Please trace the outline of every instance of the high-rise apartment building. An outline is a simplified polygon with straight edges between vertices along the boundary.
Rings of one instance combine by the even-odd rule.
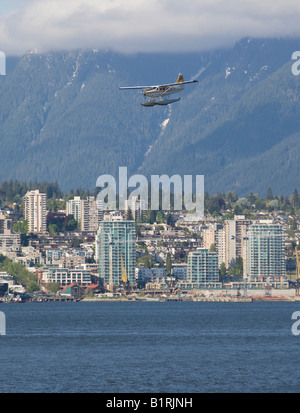
[[[75,196],[74,199],[67,201],[66,206],[66,211],[67,215],[73,215],[75,220],[81,224],[81,231],[97,231],[100,223],[103,218],[103,207],[101,207],[100,201],[96,201],[95,197],[89,196],[86,200],[82,200],[79,196]]]
[[[28,222],[28,232],[33,233],[42,233],[46,232],[47,228],[46,223],[47,212],[46,205],[46,194],[40,193],[39,190],[31,190],[33,191],[28,191],[24,197],[25,211],[25,218]]]
[[[260,277],[280,277],[286,275],[285,256],[285,235],[282,225],[272,223],[272,221],[265,220],[253,224],[249,227],[247,235],[247,250],[244,275],[252,279]]]
[[[247,236],[247,230],[252,222],[241,215],[236,215],[232,220],[225,220],[223,224],[217,223],[210,224],[208,228],[203,231],[203,247],[210,250],[211,245],[214,244],[218,255],[218,259],[219,267],[224,262],[227,269],[236,261],[237,257],[245,258],[245,248]]]
[[[78,223],[81,218],[81,204],[82,202],[80,196],[74,196],[74,199],[72,199],[66,202],[66,214],[69,215],[73,215],[74,218]]]
[[[103,211],[99,206],[97,202],[94,197],[91,196],[86,199],[81,201],[81,231],[97,231],[100,223],[103,218]]]
[[[211,223],[208,228],[203,231],[203,247],[208,250],[210,250],[211,246],[214,245],[216,249],[218,257],[218,262],[219,268],[221,264],[226,262],[226,256],[225,252],[226,250],[225,246],[226,246],[225,240],[226,242],[225,235],[225,230],[223,225],[219,223]]]
[[[97,233],[96,242],[98,243],[97,247],[97,251],[99,255],[99,275],[103,282],[108,285],[110,290],[115,285],[119,284],[121,281],[126,282],[133,283],[135,279],[136,251],[135,242],[136,242],[135,223],[133,220],[125,220],[120,216],[112,216],[105,216],[104,220],[101,222]]]
[[[219,280],[218,257],[216,252],[211,252],[206,249],[198,249],[195,251],[193,251],[188,254],[187,277],[187,281],[191,283],[202,283],[206,284],[218,282]]]
[[[251,225],[251,221],[247,219],[242,215],[236,215],[233,220],[224,220],[225,238],[225,262],[226,268],[229,268],[231,264],[236,261],[237,257],[241,257],[244,261],[245,254],[245,250],[247,235],[247,231],[250,225]]]

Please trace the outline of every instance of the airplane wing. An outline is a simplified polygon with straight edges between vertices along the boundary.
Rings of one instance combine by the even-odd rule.
[[[156,85],[154,86],[140,86],[126,87],[122,87],[118,88],[121,90],[130,89],[142,89],[146,90],[153,89],[159,86]]]
[[[185,81],[172,83],[159,85],[161,87],[166,87],[180,85],[189,84],[198,82],[198,80],[192,80],[188,81]]]
[[[122,90],[129,89],[142,89],[147,90],[154,89],[160,87],[168,87],[175,86],[194,83],[198,82],[198,80],[192,80],[188,81],[176,82],[174,83],[164,84],[148,86],[142,86],[124,87],[123,87],[118,88]]]

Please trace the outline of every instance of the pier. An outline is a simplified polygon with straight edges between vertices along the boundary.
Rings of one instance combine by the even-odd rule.
[[[31,300],[31,302],[77,302],[81,301],[77,298],[71,297],[52,296],[51,296],[45,296],[41,297],[37,297],[36,299]]]
[[[193,297],[192,301],[203,302],[230,302],[243,303],[247,302],[248,303],[253,302],[253,301],[252,297],[247,297],[227,296],[222,296],[224,297],[218,296],[211,296],[207,297]]]

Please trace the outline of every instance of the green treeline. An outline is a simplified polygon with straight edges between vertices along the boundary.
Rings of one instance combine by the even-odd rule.
[[[250,217],[252,213],[263,211],[271,212],[276,210],[285,212],[289,214],[293,215],[300,211],[300,195],[296,188],[290,196],[274,195],[270,187],[268,189],[265,197],[261,197],[260,195],[251,193],[248,196],[239,198],[235,192],[227,192],[226,194],[218,193],[212,196],[205,192],[205,198],[204,202],[205,208],[205,212],[215,216],[219,216],[222,210],[222,219],[232,219],[234,215],[238,215],[242,214]],[[228,209],[230,212],[224,214]]]
[[[37,283],[37,279],[35,274],[27,270],[23,265],[19,263],[15,263],[1,254],[0,255],[0,272],[6,272],[12,275],[17,283],[21,284],[25,287],[27,291],[31,292],[39,290],[39,287]]]
[[[244,197],[238,197],[237,193],[232,191],[211,195],[205,192],[205,212],[215,216],[221,215],[222,212],[223,219],[230,219],[233,215],[248,214],[263,210],[271,211],[278,210],[293,214],[300,210],[300,195],[296,189],[288,196],[273,194],[272,189],[268,188],[264,197],[260,195],[252,193]],[[38,189],[47,195],[47,207],[49,211],[55,212],[59,209],[64,209],[67,201],[75,196],[80,196],[82,200],[90,196],[97,196],[98,188],[93,192],[79,188],[66,193],[62,191],[57,183],[21,182],[17,180],[3,181],[0,185],[0,205],[4,206],[14,204],[16,209],[23,208],[23,204],[22,199],[28,190]],[[145,216],[145,222],[153,223],[154,222],[161,223],[170,220],[170,215],[160,211],[146,211]],[[62,226],[68,226],[68,222],[64,222]],[[72,221],[69,226],[73,227],[75,225]],[[171,197],[171,207],[172,205],[172,195]]]

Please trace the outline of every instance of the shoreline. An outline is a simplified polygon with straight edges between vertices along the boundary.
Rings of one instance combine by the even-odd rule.
[[[72,302],[93,303],[108,302],[112,303],[123,302],[177,302],[228,302],[241,303],[264,302],[296,302],[300,301],[300,296],[256,296],[252,295],[246,296],[227,295],[219,296],[214,295],[208,296],[170,295],[168,296],[145,296],[101,297],[85,297],[81,298],[53,296],[43,297],[21,301],[22,300],[14,301],[16,300],[0,301],[0,304],[10,304],[33,303],[45,303]]]
[[[179,297],[155,298],[137,298],[133,299],[123,298],[106,298],[83,299],[78,302],[143,302],[180,302],[224,302],[241,303],[264,302],[296,302],[300,300],[284,297],[240,297],[229,296],[225,297],[195,297],[192,299],[187,299]]]

